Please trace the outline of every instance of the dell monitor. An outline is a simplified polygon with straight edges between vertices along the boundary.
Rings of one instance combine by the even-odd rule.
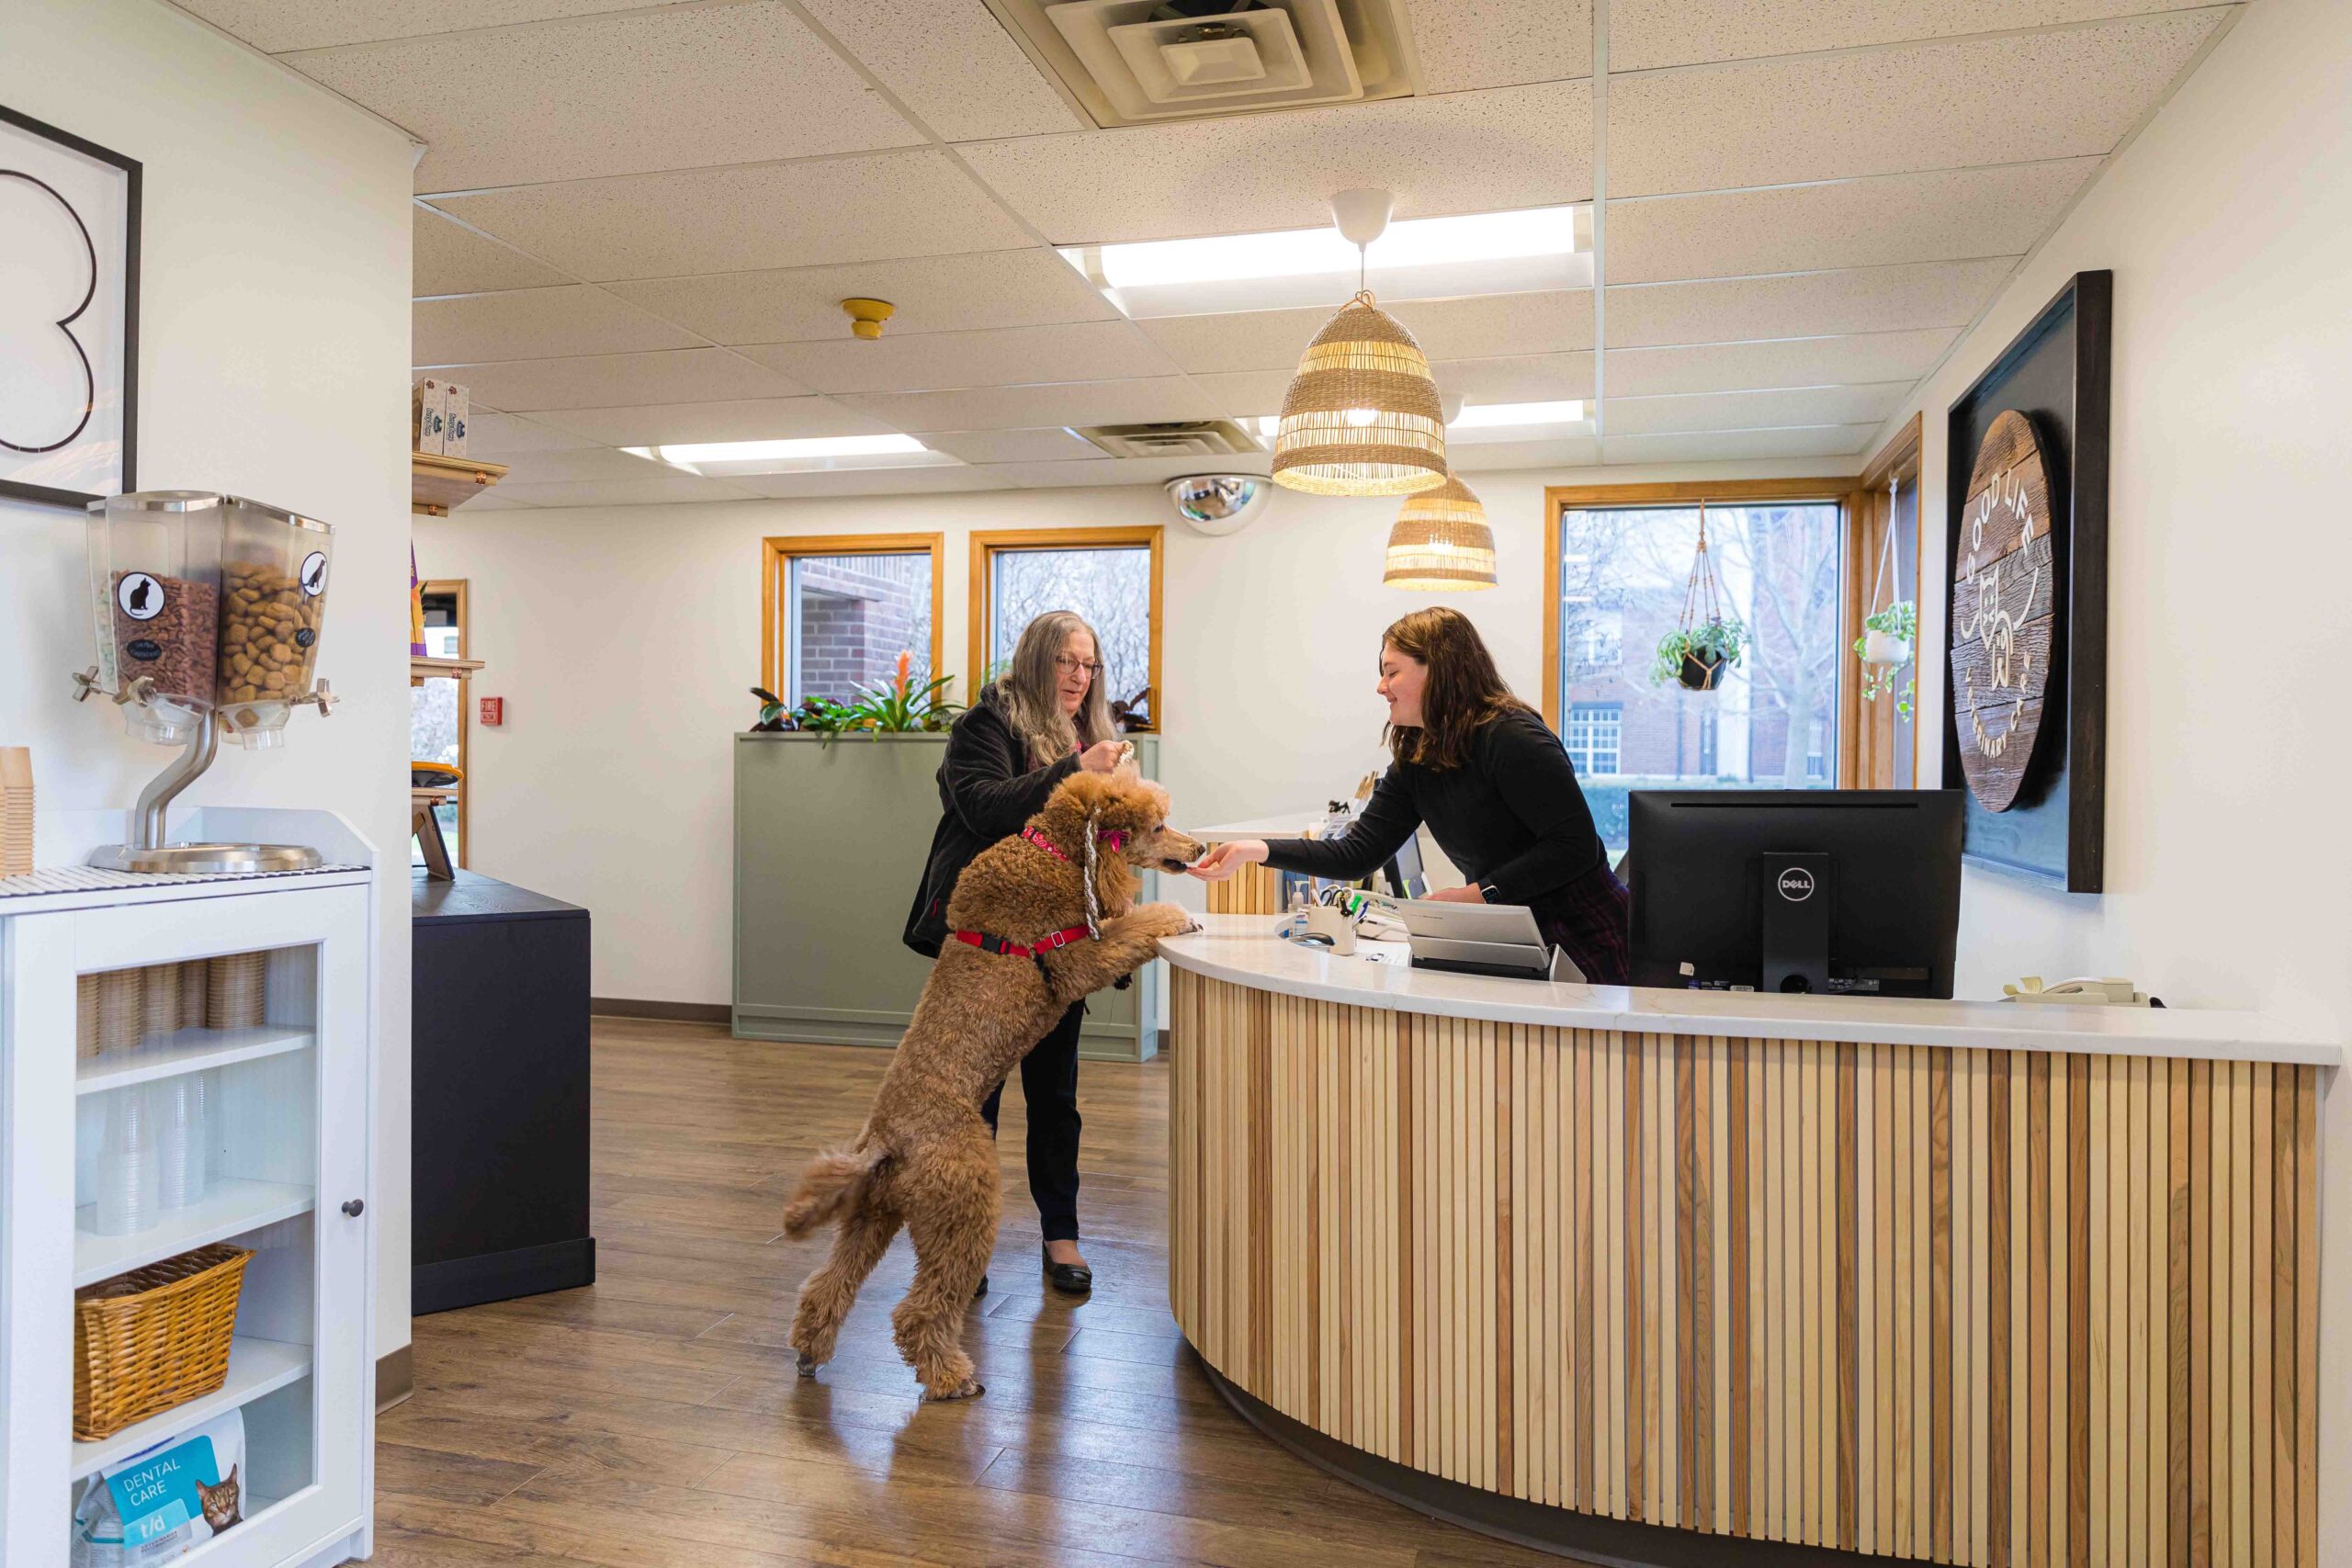
[[[1962,818],[1961,792],[1875,790],[1634,791],[1629,795],[1632,979],[1640,986],[1948,998],[1952,995],[1960,893]]]

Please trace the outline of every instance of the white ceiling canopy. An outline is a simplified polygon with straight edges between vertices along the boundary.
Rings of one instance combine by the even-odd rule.
[[[1272,411],[1306,341],[1356,286],[1355,254],[1327,227],[1329,197],[1352,186],[1393,191],[1396,220],[1369,256],[1369,279],[1473,415],[1453,442],[1465,469],[1806,457],[1849,466],[2111,158],[2196,67],[2242,6],[2188,0],[1271,0],[1246,19],[1153,18],[1153,0],[177,0],[182,6],[418,134],[415,363],[472,389],[478,453],[526,459],[497,495],[505,507],[1156,481],[1170,458],[1111,458],[1070,431],[1112,423],[1260,418]],[[892,453],[828,453],[818,471],[694,473],[627,449],[911,436],[922,467],[850,469]],[[879,342],[853,342],[838,301],[858,295],[897,305]],[[1477,412],[1531,405],[1555,417],[1488,424]]]

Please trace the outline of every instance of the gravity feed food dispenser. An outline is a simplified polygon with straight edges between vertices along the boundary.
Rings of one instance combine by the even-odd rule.
[[[130,842],[96,851],[89,863],[117,870],[194,874],[307,870],[320,863],[316,850],[294,845],[166,844],[165,814],[170,802],[211,765],[223,732],[248,750],[277,748],[293,707],[314,703],[323,717],[335,701],[325,681],[314,681],[333,543],[331,525],[249,500],[206,491],[155,491],[126,493],[89,504],[88,554],[99,663],[75,677],[77,701],[100,693],[119,705],[133,737],[186,749],[183,757],[146,787],[132,815]]]

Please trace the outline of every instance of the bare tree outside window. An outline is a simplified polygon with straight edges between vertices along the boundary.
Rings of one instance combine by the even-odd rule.
[[[1651,651],[1679,622],[1700,523],[1695,506],[1566,510],[1561,514],[1559,583],[1561,713],[1566,716],[1614,704],[1622,716],[1615,758],[1587,745],[1585,758],[1614,761],[1611,773],[1579,773],[1597,822],[1613,852],[1625,849],[1624,795],[1633,788],[1822,787],[1835,779],[1841,513],[1836,502],[1709,505],[1705,522],[1728,615],[1738,618],[1749,632],[1746,653],[1715,693],[1696,693],[1650,681]]]
[[[1058,610],[1075,611],[1098,631],[1106,699],[1128,699],[1149,685],[1151,552],[1148,546],[999,550],[992,557],[989,661],[992,670],[1009,661],[1023,628],[1038,615]],[[1155,694],[1149,708],[1156,716],[1159,706]]]

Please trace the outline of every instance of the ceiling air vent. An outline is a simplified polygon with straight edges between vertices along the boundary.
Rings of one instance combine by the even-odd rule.
[[[1221,420],[1163,423],[1084,427],[1076,433],[1114,457],[1211,457],[1259,454],[1263,450],[1235,423]]]
[[[1398,43],[1404,30],[1395,0],[988,0],[1036,61],[1061,83],[1100,125],[1112,126],[1400,96],[1409,91]]]

